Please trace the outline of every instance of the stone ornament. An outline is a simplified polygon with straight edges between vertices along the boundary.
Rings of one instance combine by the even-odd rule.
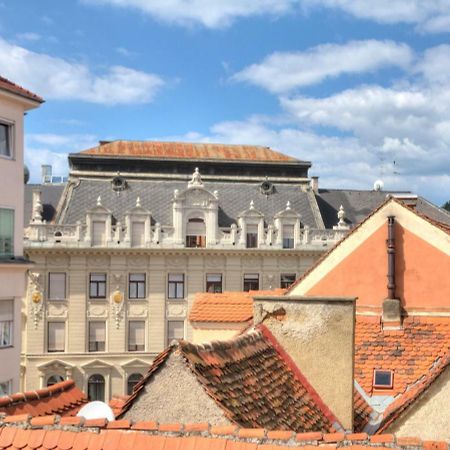
[[[116,326],[116,330],[120,328],[120,323],[123,318],[124,304],[123,300],[124,298],[122,291],[117,290],[113,292],[112,297],[112,310],[114,317]]]
[[[196,167],[191,180],[188,184],[189,187],[194,186],[203,186],[203,182],[202,182],[200,173],[198,167]]]

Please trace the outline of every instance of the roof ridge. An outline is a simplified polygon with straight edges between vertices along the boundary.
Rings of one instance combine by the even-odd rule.
[[[14,94],[21,96],[40,103],[44,103],[44,99],[36,94],[28,90],[6,78],[0,75],[0,90],[3,89],[13,93]]]

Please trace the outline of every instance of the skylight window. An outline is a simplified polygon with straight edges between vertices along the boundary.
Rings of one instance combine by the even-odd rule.
[[[393,371],[389,370],[376,370],[378,369],[374,370],[373,386],[374,388],[387,389],[392,389],[393,385]]]

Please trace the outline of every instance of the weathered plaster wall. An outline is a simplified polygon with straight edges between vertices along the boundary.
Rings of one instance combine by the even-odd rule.
[[[441,375],[421,398],[413,404],[411,408],[405,412],[403,416],[387,429],[387,433],[394,433],[400,436],[419,436],[424,440],[445,440],[450,441],[450,410],[449,406],[450,392],[450,367]]]
[[[230,329],[214,329],[214,323],[209,326],[212,328],[193,328],[192,337],[192,342],[196,344],[213,341],[220,340],[227,340],[232,338],[238,335],[248,324],[244,322],[242,324],[242,328]],[[208,326],[207,322],[201,326],[207,327]]]
[[[255,310],[260,304],[265,311],[276,310],[281,307],[287,312],[282,321],[275,318],[268,318],[263,323],[267,326],[294,361],[306,378],[318,393],[324,402],[335,415],[346,429],[352,429],[353,421],[353,363],[354,341],[354,301],[328,301],[311,299],[311,300],[274,301],[268,302],[255,300]]]
[[[141,394],[133,404],[132,408],[125,414],[124,418],[136,421],[154,420],[163,423],[193,423],[208,422],[212,424],[232,424],[225,417],[221,409],[206,393],[179,355],[172,353],[162,368],[155,374],[153,378],[145,387],[145,392]]]

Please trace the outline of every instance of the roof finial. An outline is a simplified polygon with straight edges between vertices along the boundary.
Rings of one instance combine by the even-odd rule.
[[[101,196],[98,196],[97,201],[97,206],[102,206],[101,200]]]
[[[341,205],[337,214],[338,220],[339,218],[338,226],[344,226],[346,225],[345,220],[345,211],[342,205]]]
[[[136,207],[141,207],[141,203],[139,195],[136,200]]]
[[[188,184],[188,186],[202,186],[203,184],[200,173],[198,167],[196,167],[191,180]]]
[[[250,202],[250,208],[248,209],[253,210],[255,209],[254,202],[252,199]]]
[[[291,204],[289,200],[288,200],[286,204],[286,210],[291,210]]]

